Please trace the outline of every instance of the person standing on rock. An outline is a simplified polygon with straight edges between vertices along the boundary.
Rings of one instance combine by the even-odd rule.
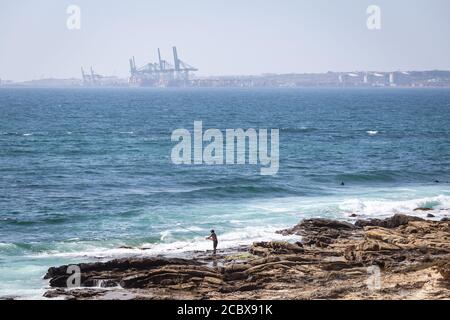
[[[216,234],[214,230],[211,230],[211,234],[210,236],[206,238],[206,240],[210,240],[213,241],[213,253],[215,256],[216,252],[216,251],[218,243],[218,239]]]

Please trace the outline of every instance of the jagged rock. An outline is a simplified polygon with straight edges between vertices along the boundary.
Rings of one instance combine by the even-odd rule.
[[[145,270],[165,265],[184,265],[182,264],[200,265],[198,262],[186,259],[170,258],[172,259],[164,258],[129,258],[117,259],[105,262],[86,263],[76,264],[81,270],[81,272],[108,271],[121,271],[130,269]],[[48,269],[48,271],[44,277],[45,280],[57,276],[68,276],[67,271],[70,265],[65,265],[58,267],[52,267]]]
[[[112,287],[120,283],[121,279],[118,275],[121,273],[132,272],[137,272],[141,270],[147,271],[152,269],[169,265],[177,266],[182,265],[196,266],[200,264],[195,261],[183,259],[149,258],[129,258],[131,259],[124,258],[106,262],[90,263],[85,263],[77,264],[81,272],[81,285],[84,287],[90,287],[101,286]],[[71,274],[68,274],[67,271],[70,265],[65,265],[55,268],[56,267],[49,268],[47,273],[44,277],[44,279],[50,279],[49,283],[51,287],[58,287],[62,288],[67,287],[67,281]]]
[[[229,266],[225,266],[222,271],[226,274],[241,272],[246,270],[252,266],[248,264],[245,264],[241,263],[235,264],[234,263]]]
[[[432,214],[427,214],[427,218],[434,218],[436,217]]]
[[[298,243],[294,244],[286,242],[257,242],[259,243],[254,243],[250,249],[250,253],[259,256],[266,256],[276,254],[284,254],[301,253],[304,251],[302,245]]]
[[[193,281],[193,279],[199,279],[201,280],[207,278],[221,278],[221,275],[211,268],[203,267],[195,267],[187,265],[177,266],[169,266],[160,267],[146,272],[141,272],[131,276],[123,278],[120,282],[120,285],[125,288],[142,288],[149,287],[153,285],[163,284],[164,285],[176,285]]]
[[[418,208],[414,209],[414,211],[431,211],[434,209],[430,208]]]
[[[402,249],[399,246],[382,241],[374,240],[370,239],[370,240],[363,241],[357,248],[361,251],[379,251],[394,250],[398,250]]]
[[[44,295],[49,298],[84,299],[289,299],[366,299],[369,293],[371,299],[400,299],[419,297],[426,299],[450,299],[450,293],[448,289],[450,252],[450,224],[446,221],[439,222],[401,215],[397,215],[389,219],[365,221],[358,227],[348,223],[324,219],[311,219],[303,221],[293,228],[280,232],[286,234],[296,233],[303,237],[303,243],[273,242],[258,242],[249,247],[236,249],[214,256],[200,252],[193,253],[191,259],[150,258],[144,259],[131,258],[78,265],[82,271],[81,283],[84,288],[65,290],[68,275],[66,271],[68,266],[50,268],[45,276],[49,281],[50,287],[55,287]],[[381,268],[382,276],[382,290],[369,292],[366,283],[373,266]],[[102,290],[101,286],[109,287]]]
[[[43,295],[43,297],[48,298],[57,298],[63,295],[66,295],[66,291],[64,290],[57,289],[55,290],[50,290],[46,291]]]
[[[355,228],[353,224],[333,220],[323,219],[308,219],[303,221],[299,224],[292,228],[277,232],[284,235],[298,235],[302,236],[302,243],[306,245],[315,245],[319,247],[326,247],[337,239],[349,237]]]
[[[294,234],[298,231],[303,232],[301,231],[327,230],[331,229],[332,230],[351,230],[355,229],[355,226],[349,223],[340,221],[326,219],[318,218],[316,219],[307,219],[303,221],[292,229],[287,229],[291,232],[288,234]]]
[[[408,224],[411,221],[421,221],[425,220],[418,217],[409,216],[401,214],[397,214],[393,216],[393,217],[382,220],[381,219],[359,220],[355,221],[355,226],[361,228],[368,226],[374,226],[386,228],[390,228],[390,229],[399,227],[400,226]]]

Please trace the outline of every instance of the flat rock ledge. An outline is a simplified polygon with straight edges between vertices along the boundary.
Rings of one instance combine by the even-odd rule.
[[[102,262],[77,264],[81,271],[81,287],[68,289],[68,266],[51,267],[44,278],[49,280],[49,290],[43,295],[48,298],[121,300],[126,299],[331,299],[450,299],[450,224],[449,220],[433,221],[403,215],[396,215],[390,219],[359,220],[354,224],[324,219],[313,219],[305,220],[290,229],[278,231],[288,236],[294,234],[302,236],[302,241],[297,243],[279,242],[260,242],[223,253],[214,257],[209,253],[192,253],[189,259],[157,257],[147,258],[128,258]]]

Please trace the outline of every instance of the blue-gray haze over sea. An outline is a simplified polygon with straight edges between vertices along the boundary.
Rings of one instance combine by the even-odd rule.
[[[386,217],[396,213],[425,215],[414,208],[428,207],[438,219],[450,215],[450,90],[446,89],[130,89],[58,89],[1,88],[0,93],[0,296],[40,297],[47,283],[42,278],[49,266],[132,255],[176,254],[188,251],[209,249],[211,244],[203,239],[212,227],[218,232],[221,248],[250,243],[255,240],[281,239],[274,231],[291,226],[308,217],[327,217],[352,221],[351,214],[357,214],[359,218]],[[179,128],[193,129],[193,121],[203,121],[203,129],[254,128],[280,129],[280,168],[277,176],[260,176],[260,166],[248,165],[218,166],[177,166],[171,163],[171,132]]]

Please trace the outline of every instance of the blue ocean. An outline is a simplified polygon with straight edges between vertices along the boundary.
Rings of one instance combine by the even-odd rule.
[[[75,262],[100,260],[133,255],[168,255],[210,249],[211,243],[203,239],[213,227],[218,233],[221,249],[260,240],[281,239],[274,231],[297,224],[303,218],[322,217],[353,221],[355,213],[359,218],[387,217],[399,212],[426,217],[417,207],[431,208],[436,220],[450,215],[450,89],[401,89],[397,88],[345,89],[154,89],[147,88],[97,89],[0,88],[0,297],[40,298],[48,285],[42,278],[48,267]],[[202,121],[204,128],[280,129],[280,166],[277,176],[262,176],[258,165],[176,165],[171,162],[172,131],[180,128],[193,129],[194,121]]]

